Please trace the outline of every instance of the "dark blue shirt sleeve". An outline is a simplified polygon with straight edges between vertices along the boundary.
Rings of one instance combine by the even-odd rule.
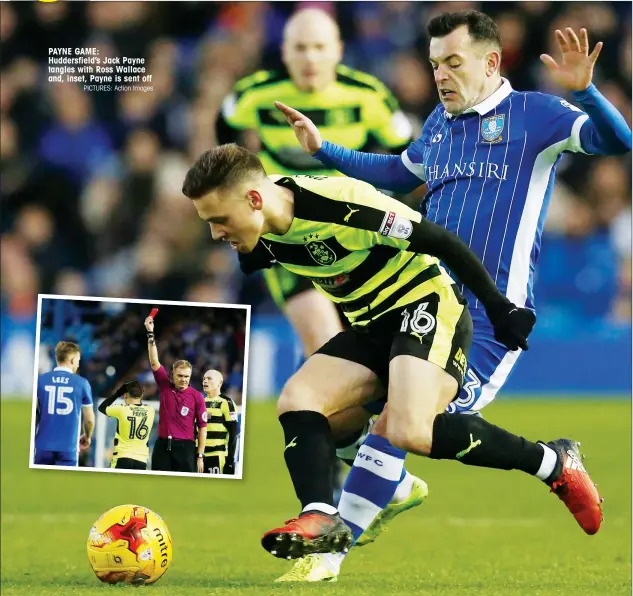
[[[632,136],[631,131],[624,117],[618,111],[598,90],[592,83],[586,90],[574,93],[573,97],[582,107],[589,117],[580,130],[580,140],[583,150],[587,153],[602,155],[614,155],[625,154],[631,150],[632,142]]]
[[[339,145],[324,141],[320,150],[313,155],[327,166],[335,169],[346,175],[366,182],[378,188],[400,193],[409,193],[425,181],[414,174],[405,166],[402,156],[367,153],[351,150]]]

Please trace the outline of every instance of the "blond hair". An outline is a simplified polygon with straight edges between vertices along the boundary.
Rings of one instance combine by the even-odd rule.
[[[172,370],[178,369],[181,368],[187,368],[192,370],[193,368],[192,364],[189,361],[185,360],[177,360],[172,366]]]
[[[75,353],[80,354],[81,352],[79,345],[73,342],[61,341],[56,345],[55,352],[56,363],[60,365],[67,362]]]

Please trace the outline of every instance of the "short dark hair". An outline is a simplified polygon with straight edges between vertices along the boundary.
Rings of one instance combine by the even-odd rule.
[[[227,188],[241,181],[249,175],[256,174],[266,177],[266,172],[258,157],[252,152],[234,143],[219,146],[203,153],[187,173],[183,184],[182,191],[184,195],[191,199],[197,199],[218,188]]]
[[[473,10],[443,13],[433,19],[428,23],[427,32],[430,38],[436,37],[443,37],[449,34],[459,27],[465,25],[472,40],[476,42],[485,42],[492,43],[501,49],[501,39],[498,26],[492,18],[481,12]]]
[[[130,398],[136,399],[143,398],[144,392],[142,385],[139,381],[128,381],[125,385],[126,392]]]

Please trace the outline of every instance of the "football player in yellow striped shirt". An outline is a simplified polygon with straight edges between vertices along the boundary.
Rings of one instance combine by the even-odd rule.
[[[315,122],[319,122],[328,139],[358,150],[400,154],[409,145],[413,133],[411,125],[391,91],[376,76],[342,65],[343,45],[338,24],[326,11],[318,7],[297,9],[285,24],[281,48],[282,68],[274,70],[260,70],[238,81],[223,103],[217,126],[217,136],[220,143],[237,142],[243,144],[254,135],[246,136],[246,131],[255,132],[260,146],[258,155],[268,174],[300,174],[341,176],[337,170],[328,168],[320,161],[305,153],[281,112],[273,106],[273,101],[280,101],[308,113]],[[265,282],[274,301],[288,319],[300,339],[304,353],[307,358],[343,329],[344,318],[334,304],[316,290],[310,280],[277,264],[263,270]],[[345,447],[357,441],[357,432],[350,435],[342,428],[336,447]],[[352,411],[344,413],[350,424],[355,424],[358,417],[358,408],[355,415]],[[340,473],[334,476],[340,483]]]
[[[192,200],[200,218],[209,224],[213,239],[227,241],[234,250],[248,254],[257,251],[291,271],[307,277],[324,296],[341,305],[351,325],[319,349],[284,386],[277,407],[285,438],[284,457],[302,508],[299,516],[264,534],[261,545],[279,558],[300,558],[314,552],[346,552],[352,541],[352,532],[333,505],[332,473],[334,444],[328,416],[388,395],[387,413],[383,413],[357,456],[352,473],[357,465],[396,487],[401,478],[406,451],[437,459],[452,459],[468,465],[505,469],[520,469],[529,473],[544,452],[540,445],[515,436],[479,417],[445,413],[445,409],[458,394],[463,381],[472,334],[472,319],[456,284],[439,263],[444,262],[481,302],[490,318],[496,339],[512,350],[527,349],[527,339],[536,319],[531,311],[518,307],[500,293],[478,257],[454,234],[423,218],[421,214],[363,182],[351,178],[310,176],[267,176],[260,160],[251,152],[232,143],[205,152],[186,174],[182,192]]]
[[[146,470],[149,456],[148,443],[155,417],[155,411],[152,406],[142,403],[144,393],[141,383],[137,381],[131,381],[125,383],[114,395],[106,399],[99,405],[98,410],[103,414],[116,419],[117,427],[114,442],[114,451],[110,468],[125,469]],[[124,404],[118,404],[113,403],[119,396],[123,396]]]
[[[327,132],[328,139],[354,149],[399,154],[408,146],[412,136],[412,128],[390,90],[374,76],[342,65],[343,47],[337,22],[326,12],[314,6],[296,11],[285,25],[281,50],[284,67],[278,70],[258,71],[237,82],[232,92],[224,100],[217,127],[219,143],[242,141],[243,131],[256,131],[260,145],[259,156],[268,174],[302,174],[340,176],[338,171],[326,168],[321,162],[304,152],[284,117],[273,105],[275,99],[305,112]],[[313,353],[343,328],[335,306],[315,290],[309,280],[278,265],[264,270],[265,280],[272,297],[297,332],[307,357]]]
[[[206,372],[203,378],[203,389],[207,413],[207,433],[204,454],[204,472],[211,474],[235,474],[235,453],[237,434],[237,414],[235,404],[231,398],[221,393],[223,382],[223,377],[220,371],[211,369]]]

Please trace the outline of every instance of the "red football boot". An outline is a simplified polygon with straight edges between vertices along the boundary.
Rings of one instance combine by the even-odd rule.
[[[261,542],[264,548],[273,555],[279,558],[290,559],[300,558],[312,553],[326,553],[347,552],[351,546],[353,538],[351,530],[343,521],[338,514],[330,515],[317,511],[302,513],[298,518],[294,518],[286,521],[284,526],[272,530],[263,535]]]
[[[563,502],[581,527],[587,534],[592,535],[599,530],[603,517],[601,505],[603,501],[598,492],[597,488],[591,479],[584,466],[583,457],[579,450],[580,443],[566,439],[559,439],[546,444],[558,454],[558,464],[552,475],[547,482],[551,487],[551,492],[555,493]]]

